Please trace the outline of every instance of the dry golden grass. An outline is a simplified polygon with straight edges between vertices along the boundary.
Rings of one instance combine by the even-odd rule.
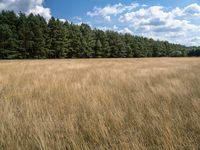
[[[26,150],[31,149],[35,150],[40,149],[44,150],[85,149],[164,149],[168,150],[179,149],[200,149],[200,59],[196,58],[156,58],[152,59],[120,59],[76,60],[41,60],[19,61],[0,61],[0,149],[5,150]]]

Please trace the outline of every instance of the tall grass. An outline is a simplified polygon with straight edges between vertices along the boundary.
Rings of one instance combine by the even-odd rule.
[[[183,149],[200,149],[200,59],[196,58],[157,58],[152,59],[109,59],[87,60],[49,60],[15,61],[0,61],[0,149],[4,150],[25,150],[29,149],[38,150],[86,149],[164,149],[168,150]]]

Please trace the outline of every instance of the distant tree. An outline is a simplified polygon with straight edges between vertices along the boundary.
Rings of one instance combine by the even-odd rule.
[[[134,36],[130,34],[122,34],[117,32],[111,31],[104,31],[97,29],[93,29],[87,24],[76,25],[67,21],[63,22],[53,17],[47,22],[44,18],[39,15],[32,15],[34,14],[26,15],[20,12],[17,16],[13,11],[0,11],[0,58],[2,59],[25,58],[23,59],[32,58],[103,58],[101,57],[107,58],[114,57],[112,58],[122,57],[164,57],[168,56],[172,57],[193,56],[199,56],[200,47],[188,47],[178,44],[173,44],[166,41],[160,41],[138,36]]]
[[[81,58],[83,53],[82,48],[81,49],[83,41],[81,40],[83,39],[82,34],[80,30],[80,27],[76,25],[72,24],[71,24],[69,29],[68,40],[69,40],[68,47],[69,52],[68,53],[68,57],[71,58]]]
[[[64,23],[53,17],[52,17],[49,22],[48,26],[49,30],[49,36],[51,40],[50,43],[50,47],[49,54],[50,58],[62,58],[66,57],[67,53],[66,52],[66,39],[67,41],[66,37]]]
[[[21,58],[20,54],[17,48],[18,48],[17,33],[17,28],[16,30],[17,22],[18,19],[16,15],[13,11],[2,11],[2,13],[0,13],[0,48],[0,58],[7,59],[17,58]]]
[[[188,52],[188,56],[198,56],[199,58],[200,54],[200,49],[196,49],[196,48],[192,50],[189,50]]]

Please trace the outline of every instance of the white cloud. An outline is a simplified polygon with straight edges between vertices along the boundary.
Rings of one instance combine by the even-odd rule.
[[[196,4],[198,3],[194,3],[192,4],[191,4],[182,9],[178,8],[178,7],[172,10],[172,16],[173,14],[176,18],[177,16],[180,17],[185,17],[189,19],[189,18],[192,19],[190,18],[194,19],[197,18],[195,19],[200,19],[197,17],[200,17],[200,5]]]
[[[35,14],[39,14],[48,20],[51,18],[51,12],[49,8],[45,8],[42,6],[37,6],[34,8],[29,10],[28,14],[32,13]]]
[[[63,22],[63,23],[67,21],[66,19],[59,19],[59,21]]]
[[[105,20],[110,22],[111,20],[111,16],[104,16],[104,18]]]
[[[124,29],[118,31],[121,33],[124,33],[133,34],[133,33],[129,28],[125,27]]]
[[[115,24],[113,27],[114,30],[118,30],[118,28]]]
[[[127,9],[130,5],[130,8],[132,4],[126,5],[120,3],[113,5],[109,5],[102,8],[94,8],[93,11],[88,13],[89,16],[94,17],[104,17],[108,15],[110,16],[109,21],[108,27],[117,24],[119,28],[117,30],[122,33],[128,33],[155,38],[153,39],[167,40],[171,42],[183,44],[188,45],[200,45],[200,5],[194,3],[182,8],[177,7],[172,9],[166,8],[162,6],[157,6],[137,5],[137,7],[132,8],[128,10]]]
[[[49,8],[44,8],[43,5],[44,0],[0,0],[0,11],[5,10],[12,10],[16,12],[23,12],[27,14],[33,13],[34,14],[39,14],[47,19],[47,20],[51,18],[51,12]]]
[[[100,26],[96,28],[104,31],[105,31],[109,30],[119,32],[119,27],[115,25],[113,27],[101,26]],[[122,32],[122,29],[120,33],[124,33],[126,32]]]
[[[83,21],[82,20],[82,18],[78,16],[76,16],[72,18],[74,19],[73,20]]]
[[[200,37],[196,36],[198,37],[193,37],[189,39],[189,45],[200,45]]]
[[[96,27],[99,29],[105,31],[110,30],[124,34],[126,33],[130,34],[134,34],[133,33],[130,29],[126,27],[122,29],[119,29],[119,27],[115,25],[112,27],[105,27],[107,26],[100,27]]]
[[[121,3],[117,3],[119,4],[112,5],[108,5],[102,8],[96,7],[91,11],[87,12],[87,15],[91,17],[100,16],[102,16],[105,20],[110,21],[111,21],[111,16],[115,15],[113,16],[115,16],[122,13],[126,11],[130,11],[139,6],[137,3],[132,3],[129,5],[124,5]]]
[[[105,31],[110,30],[111,30],[113,29],[105,26],[102,27],[100,26],[95,28]]]
[[[119,21],[123,23],[127,23],[131,24],[132,30],[134,30],[138,35],[148,34],[160,39],[168,40],[172,42],[174,42],[174,37],[170,37],[169,34],[174,33],[177,35],[183,35],[184,32],[187,36],[187,34],[191,34],[193,32],[199,31],[200,27],[199,26],[192,23],[190,21],[179,17],[185,15],[185,11],[190,7],[184,8],[182,11],[180,8],[176,8],[170,11],[166,11],[163,6],[151,6],[151,7],[144,9],[145,8],[140,8],[139,10],[127,13],[124,14],[120,16]],[[181,38],[184,38],[180,36],[180,40],[179,43],[185,44],[189,44],[188,43],[182,43],[183,41]]]
[[[199,16],[200,16],[200,6],[198,4],[194,3],[195,4],[192,4],[188,6],[183,9],[183,13],[186,15]]]

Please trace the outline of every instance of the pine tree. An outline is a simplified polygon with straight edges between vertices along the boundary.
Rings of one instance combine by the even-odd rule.
[[[0,52],[1,58],[6,58],[10,59],[15,58],[20,58],[20,54],[18,50],[17,49],[17,34],[16,29],[17,19],[18,19],[16,15],[13,11],[2,11],[2,13],[0,15],[0,23],[1,21],[0,28]]]
[[[83,56],[91,58],[89,57],[96,57],[94,53],[95,39],[95,35],[93,31],[91,30],[90,26],[89,26],[86,24],[81,24],[80,28],[81,34],[82,32],[81,40],[82,46],[81,48],[83,52],[82,53]]]
[[[135,36],[128,34],[121,34],[117,32],[111,31],[104,31],[96,29],[93,30],[89,25],[85,24],[77,25],[67,22],[64,23],[52,17],[47,24],[46,20],[42,16],[30,14],[28,16],[20,12],[17,16],[13,11],[2,11],[0,14],[0,58],[4,59],[21,58],[76,58],[115,57],[144,57],[183,56],[199,56],[199,47],[186,47],[179,44],[172,44],[166,41],[157,41],[143,37]]]
[[[49,36],[51,40],[50,53],[49,52],[50,58],[63,58],[67,55],[66,52],[66,47],[65,42],[66,44],[66,39],[64,23],[58,20],[58,18],[56,21],[56,19],[52,17],[50,20],[48,25],[49,29]]]

